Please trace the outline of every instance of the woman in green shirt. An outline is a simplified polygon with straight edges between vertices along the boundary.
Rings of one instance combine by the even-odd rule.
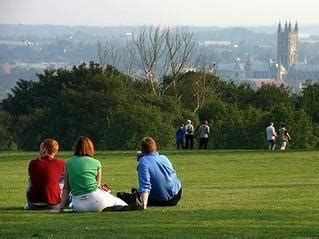
[[[99,211],[116,206],[127,206],[127,204],[122,200],[114,196],[108,191],[101,189],[101,165],[99,161],[93,158],[94,148],[92,141],[88,137],[80,136],[76,142],[74,148],[74,155],[67,161],[65,169],[65,182],[61,202],[61,209],[62,211],[67,199],[70,191],[72,195],[72,202],[74,211],[79,212]]]

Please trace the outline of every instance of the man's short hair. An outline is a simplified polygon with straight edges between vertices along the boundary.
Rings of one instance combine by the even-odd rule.
[[[142,152],[147,153],[153,152],[157,151],[157,147],[156,143],[154,139],[150,137],[144,137],[141,142],[141,148]]]

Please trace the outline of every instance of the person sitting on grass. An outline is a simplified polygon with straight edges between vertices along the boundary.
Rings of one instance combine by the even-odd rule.
[[[62,190],[63,184],[63,179],[64,173],[65,161],[62,159],[55,158],[55,156],[58,152],[59,148],[59,145],[57,141],[53,139],[45,139],[40,146],[40,153],[39,157],[29,163],[28,169],[29,177],[29,185],[26,194],[27,200],[27,204],[26,209],[55,209],[59,208],[60,204]]]
[[[101,179],[102,175],[101,168],[101,162],[93,158],[94,152],[94,147],[92,142],[89,138],[82,136],[77,139],[74,148],[74,156],[67,161],[65,169],[65,181],[62,195],[60,211],[64,209],[69,194],[71,191],[72,197],[73,210],[76,212],[98,212],[106,210],[128,210],[129,208],[127,204],[122,200],[114,196],[110,192],[110,190],[106,191],[101,188]]]
[[[138,192],[142,205],[145,210],[148,206],[175,206],[181,198],[182,192],[181,182],[178,178],[170,160],[164,155],[160,155],[157,151],[157,147],[156,143],[154,139],[150,137],[144,137],[141,143],[141,147],[142,155],[139,159],[138,164],[138,173],[139,185]]]

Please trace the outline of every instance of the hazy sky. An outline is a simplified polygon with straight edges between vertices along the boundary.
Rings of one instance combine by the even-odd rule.
[[[108,26],[139,25],[168,25],[172,26],[179,25],[212,26],[231,26],[272,25],[278,23],[279,20],[289,20],[293,21],[298,20],[300,24],[319,23],[319,0],[0,0],[0,23],[41,24],[68,25],[85,25]]]

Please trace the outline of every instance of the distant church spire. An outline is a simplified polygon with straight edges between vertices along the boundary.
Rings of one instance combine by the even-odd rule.
[[[296,21],[294,29],[295,32],[298,32],[298,25],[297,21]]]
[[[285,22],[284,31],[286,32],[288,30],[287,21]]]
[[[278,26],[277,48],[277,60],[278,66],[282,65],[288,73],[293,64],[295,64],[297,60],[298,30],[298,25],[296,21],[295,25],[293,30],[292,25],[290,21],[289,22],[285,21],[284,30],[280,31],[281,27],[282,29],[280,22]]]
[[[278,32],[282,32],[282,28],[281,23],[279,20],[278,28]]]
[[[291,22],[289,21],[288,27],[288,31],[291,32],[292,30]]]

